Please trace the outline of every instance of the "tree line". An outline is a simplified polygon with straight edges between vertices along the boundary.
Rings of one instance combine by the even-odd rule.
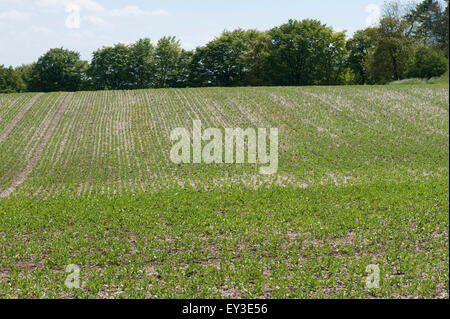
[[[79,53],[61,48],[51,49],[32,64],[20,66],[16,68],[0,66],[0,92],[6,93],[31,91],[35,92],[97,90],[231,86],[291,86],[314,85],[379,84],[411,77],[428,78],[441,75],[448,70],[449,44],[449,0],[445,0],[446,6],[437,0],[426,0],[409,7],[395,1],[386,3],[378,25],[358,31],[348,40],[345,32],[336,32],[330,27],[317,20],[306,19],[301,21],[293,20],[267,31],[243,30],[226,31],[212,41],[191,51],[182,49],[181,44],[175,37],[162,37],[155,46],[149,39],[141,39],[131,45],[117,44],[111,47],[104,47],[94,52],[91,62],[81,60]]]

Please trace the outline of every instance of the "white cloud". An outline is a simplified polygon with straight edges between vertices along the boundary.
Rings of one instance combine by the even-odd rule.
[[[157,10],[144,10],[137,6],[130,5],[119,9],[108,10],[99,3],[93,0],[35,0],[37,5],[42,8],[46,8],[46,10],[57,11],[65,10],[67,14],[65,22],[65,26],[70,29],[78,29],[82,27],[82,22],[85,21],[96,26],[105,27],[109,27],[113,25],[111,24],[104,19],[117,17],[126,18],[135,18],[141,16],[157,16],[168,15],[167,11],[161,9]]]
[[[52,33],[52,30],[48,28],[44,27],[36,26],[32,26],[31,28],[31,32],[46,35],[48,35]]]
[[[74,3],[78,5],[85,10],[89,11],[90,12],[98,12],[96,13],[104,12],[105,10],[105,8],[100,4],[94,1],[90,0],[74,0]]]
[[[82,17],[82,20],[87,22],[93,25],[98,27],[109,28],[113,26],[112,24],[107,22],[102,18],[98,16],[86,16]]]
[[[28,13],[15,10],[10,10],[12,11],[0,12],[0,20],[9,21],[24,21],[28,20],[30,16]]]
[[[376,25],[379,21],[381,16],[381,8],[379,5],[375,4],[370,4],[365,7],[365,12],[369,14],[366,19],[365,24],[366,22],[366,27],[372,27]]]
[[[94,37],[94,33],[88,30],[83,30],[85,31],[75,31],[68,33],[68,37],[64,40],[66,40],[66,42],[75,41],[77,42],[85,40],[89,38],[90,39],[92,39]]]
[[[150,11],[144,10],[136,6],[125,6],[124,8],[111,10],[109,13],[112,16],[126,17],[147,16],[156,16],[167,15],[168,13],[167,11],[159,9],[160,10],[154,10]]]
[[[163,36],[158,24],[166,21],[154,21],[159,20],[158,16],[165,16],[169,12],[162,10],[152,10],[160,7],[151,7],[150,1],[140,5],[127,5],[111,1],[107,4],[105,0],[0,0],[0,41],[9,45],[0,49],[0,64],[18,65],[34,61],[44,52],[50,48],[63,47],[76,50],[81,52],[83,59],[89,60],[93,51],[105,45],[113,45],[119,41],[126,43],[130,43],[141,37],[149,36],[149,30],[154,38]]]
[[[81,10],[80,6],[76,4],[70,3],[66,6],[66,13],[68,13],[68,15],[65,21],[65,24],[67,28],[72,29],[79,29],[81,26],[81,13],[80,15]]]
[[[92,0],[36,0],[36,4],[41,7],[48,7],[58,9],[62,8],[66,8],[70,6],[78,6],[81,10],[85,10],[91,12],[104,12],[105,8],[99,3]]]

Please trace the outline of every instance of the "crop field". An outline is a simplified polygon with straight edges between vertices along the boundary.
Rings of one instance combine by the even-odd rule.
[[[0,298],[409,298],[449,298],[449,88],[443,85],[397,86],[228,88],[179,89],[0,95]],[[171,132],[176,128],[192,129],[194,120],[200,120],[204,128],[279,128],[279,168],[275,175],[259,175],[258,164],[175,164],[170,160]],[[65,284],[68,265],[78,265],[81,284],[80,288],[70,288]],[[379,288],[367,288],[368,265],[376,265],[380,271]]]

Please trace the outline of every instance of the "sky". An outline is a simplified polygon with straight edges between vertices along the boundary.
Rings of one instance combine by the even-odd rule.
[[[318,19],[338,31],[347,30],[348,35],[375,23],[379,17],[384,0],[275,0],[230,0],[226,1],[202,0],[69,0],[0,0],[0,65],[13,66],[34,62],[49,49],[62,47],[80,52],[82,59],[90,60],[92,52],[103,46],[109,46],[119,42],[129,44],[141,38],[149,38],[154,42],[164,36],[176,36],[181,42],[184,49],[191,49],[204,44],[218,36],[225,30],[232,30],[237,28],[267,30],[284,23],[291,19],[300,19],[311,18]]]

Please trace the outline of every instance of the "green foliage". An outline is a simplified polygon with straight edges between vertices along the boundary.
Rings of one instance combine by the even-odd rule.
[[[188,87],[193,85],[190,80],[191,74],[191,67],[194,55],[194,51],[187,51],[183,49],[178,60],[176,74],[173,75],[172,87],[177,88],[181,88]]]
[[[51,50],[34,64],[17,68],[26,87],[18,90],[37,91],[60,91],[162,88],[200,87],[219,86],[223,87],[240,86],[287,86],[365,84],[383,84],[397,81],[410,77],[433,77],[444,71],[444,61],[448,66],[449,46],[449,4],[447,0],[445,8],[439,0],[425,0],[415,5],[396,0],[386,2],[381,20],[377,26],[358,31],[348,41],[344,32],[338,32],[317,20],[291,20],[266,32],[239,29],[222,33],[219,37],[192,51],[184,51],[176,37],[162,37],[155,46],[147,37],[131,45],[118,44],[94,51],[90,67],[85,61],[79,61],[78,53],[61,49]]]
[[[385,18],[380,21],[379,27],[368,30],[371,46],[371,51],[367,60],[367,68],[370,75],[370,81],[374,83],[386,83],[395,80],[399,80],[405,77],[407,69],[412,60],[414,47],[412,39],[405,34],[406,28],[406,22],[392,18]]]
[[[131,52],[130,57],[131,61],[129,62],[132,66],[133,70],[132,69],[134,81],[130,81],[135,83],[134,88],[138,89],[142,89],[154,87],[155,59],[155,48],[151,42],[147,37],[146,39],[140,39],[129,48]]]
[[[227,86],[260,85],[265,84],[269,81],[268,76],[268,60],[270,45],[270,38],[266,33],[253,30],[246,30],[239,29],[232,32],[225,31],[221,36],[210,42],[206,46],[197,49],[193,58],[191,69],[191,80],[194,86]]]
[[[356,84],[364,84],[368,82],[368,78],[366,62],[371,46],[369,39],[369,34],[368,30],[360,30],[355,33],[353,37],[347,41],[346,46],[348,53],[348,65],[354,76],[353,82]]]
[[[130,89],[135,85],[133,73],[135,67],[131,62],[132,53],[129,47],[123,44],[117,44],[113,47],[104,47],[94,52],[88,75],[91,79],[94,89],[105,89],[109,90]]]
[[[73,51],[58,48],[56,49],[52,49],[38,59],[37,63],[32,68],[32,72],[30,82],[30,91],[40,91],[44,92],[61,91],[78,91],[81,87],[84,75],[88,67],[88,62],[80,60],[80,54]]]
[[[316,20],[305,20],[301,21],[291,20],[286,24],[268,31],[271,38],[273,53],[271,57],[271,62],[273,66],[272,73],[275,83],[283,85],[309,85],[340,84],[346,61],[345,42],[345,33],[334,33],[332,29]]]
[[[176,87],[177,79],[179,75],[179,65],[183,56],[181,47],[181,43],[174,37],[162,37],[158,42],[155,53],[155,83],[154,87],[161,88]]]
[[[25,87],[24,91],[27,92],[31,91],[32,87],[32,82],[34,70],[36,63],[31,63],[33,64],[26,64],[19,66],[15,68],[16,72],[19,74],[21,78],[24,83]]]
[[[243,85],[248,85],[255,86],[271,84],[269,59],[271,54],[271,39],[267,32],[263,32],[255,30],[248,30],[242,32],[243,51],[239,57],[238,61],[244,66],[242,73],[243,73]]]
[[[413,7],[408,6],[398,1],[393,1],[386,3],[382,19],[377,27],[355,33],[354,37],[347,42],[347,48],[349,52],[349,66],[354,76],[354,82],[359,84],[368,83],[376,83],[397,82],[408,77],[428,77],[438,76],[445,72],[448,62],[448,0],[445,11],[437,0],[425,0]],[[446,61],[442,52],[447,56]]]
[[[447,47],[448,49],[448,24],[449,20],[448,11],[448,0],[447,1],[447,8],[444,10],[441,5],[441,2],[437,0],[424,0],[416,5],[414,9],[405,16],[405,18],[409,25],[409,30],[410,34],[417,38],[422,44],[429,46],[435,46],[443,50]]]
[[[422,78],[429,79],[433,77],[438,77],[445,73],[448,69],[448,61],[444,55],[433,47],[422,47],[417,50],[415,54],[414,61],[407,72],[407,77]]]
[[[18,72],[11,67],[7,68],[2,65],[0,65],[0,93],[8,93],[23,92],[26,88],[25,84],[22,79],[19,72]]]
[[[151,43],[150,39],[141,39],[131,45],[118,44],[113,47],[105,47],[94,52],[89,74],[92,82],[95,89],[130,89],[159,88],[186,86],[188,71],[190,60],[190,53],[181,49],[180,42],[173,37],[165,37],[159,40],[156,47]]]

